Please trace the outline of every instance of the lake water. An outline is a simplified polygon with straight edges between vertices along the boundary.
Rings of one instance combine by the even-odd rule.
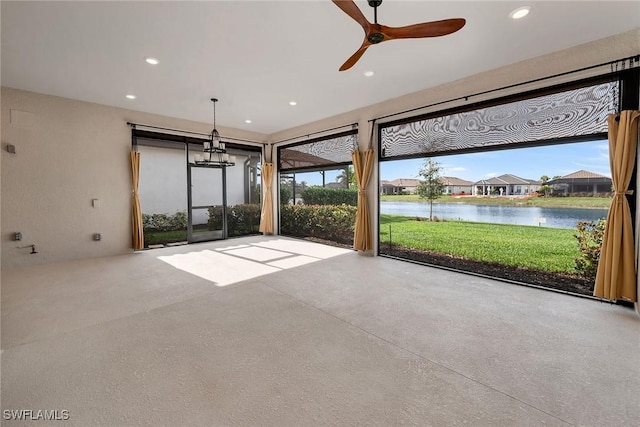
[[[547,219],[541,226],[557,228],[576,228],[577,222],[581,220],[591,221],[606,218],[608,209],[562,208],[503,206],[448,203],[433,203],[433,215],[443,219],[459,219],[468,221],[479,222],[527,225],[538,225],[538,218]],[[429,204],[420,202],[402,202],[380,201],[380,213],[416,217],[429,217]]]

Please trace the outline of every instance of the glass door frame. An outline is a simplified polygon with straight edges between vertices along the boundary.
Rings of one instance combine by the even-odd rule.
[[[198,165],[189,161],[189,149],[187,144],[186,154],[187,162],[187,240],[189,244],[194,243],[227,239],[228,235],[227,224],[227,202],[226,167],[213,166],[207,165]],[[194,239],[193,226],[193,209],[206,209],[218,206],[216,205],[211,205],[193,206],[192,183],[192,168],[203,169],[221,169],[222,201],[222,233],[221,237],[216,237],[212,236],[213,232],[205,233],[198,233],[203,235]]]

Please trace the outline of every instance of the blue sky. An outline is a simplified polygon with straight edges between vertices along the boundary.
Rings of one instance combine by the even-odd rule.
[[[322,174],[317,171],[313,172],[296,173],[296,182],[300,184],[303,180],[309,185],[322,185]],[[325,183],[336,182],[338,175],[342,172],[339,170],[333,170],[331,171],[325,171]]]
[[[551,177],[558,175],[563,176],[582,169],[610,177],[608,146],[608,141],[602,140],[593,142],[565,144],[543,147],[526,148],[479,153],[434,157],[442,166],[441,176],[451,176],[475,182],[487,178],[504,174],[512,174],[522,178],[538,180],[543,174]],[[424,161],[423,159],[404,160],[384,162],[380,164],[380,179],[385,180],[393,180],[397,178],[418,178],[418,172]]]
[[[453,176],[473,182],[504,174],[512,174],[523,178],[537,180],[543,175],[551,177],[558,175],[563,176],[582,169],[610,177],[608,147],[608,141],[602,140],[584,143],[573,143],[542,147],[526,148],[456,155],[434,157],[442,166],[441,176]],[[409,160],[388,161],[380,163],[380,179],[389,181],[399,178],[419,178],[418,173],[425,159],[411,159]],[[322,176],[320,172],[296,173],[296,180],[299,183],[305,180],[308,185],[322,185]],[[325,183],[335,182],[341,170],[325,171]]]

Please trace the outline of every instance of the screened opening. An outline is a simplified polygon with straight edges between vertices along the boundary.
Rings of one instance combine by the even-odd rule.
[[[600,81],[509,99],[505,99],[454,111],[449,111],[380,126],[380,217],[379,254],[592,296],[597,260],[592,259],[594,252],[599,253],[604,223],[612,196],[606,117],[617,111],[619,96],[619,81]]]
[[[357,131],[350,131],[327,137],[278,148],[279,162],[279,170],[287,171],[311,169],[320,169],[325,166],[330,170],[334,165],[349,163],[351,162],[351,153],[357,146]]]
[[[226,170],[202,167],[187,167],[188,163],[193,165],[196,155],[202,152],[202,139],[134,130],[135,145],[141,156],[139,192],[143,217],[144,245],[149,248],[186,244],[190,237],[192,242],[255,234],[259,234],[260,208],[260,178],[261,148],[227,143],[228,154],[236,157],[235,166],[227,166]],[[189,159],[187,163],[187,143]]]
[[[353,245],[353,233],[357,201],[357,191],[351,158],[351,153],[357,146],[357,130],[340,134],[279,148],[279,194],[280,234],[348,246]]]
[[[229,154],[236,157],[235,166],[227,167],[227,237],[237,237],[246,235],[259,234],[259,230],[261,207],[261,180],[260,176],[261,158],[260,152],[253,152],[237,149],[228,149]]]
[[[616,111],[619,95],[619,82],[615,80],[561,91],[554,93],[463,111],[426,117],[419,120],[386,125],[380,129],[381,158],[386,159],[433,155],[437,153],[464,152],[494,148],[504,148],[509,145],[528,144],[536,142],[557,141],[563,139],[575,140],[581,136],[591,140],[593,135],[607,133],[607,115]]]

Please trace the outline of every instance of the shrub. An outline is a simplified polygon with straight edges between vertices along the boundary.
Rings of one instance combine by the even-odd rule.
[[[261,213],[261,206],[258,204],[244,204],[228,207],[227,218],[228,233],[230,237],[258,233],[259,229]]]
[[[143,214],[142,218],[143,226],[143,231],[148,232],[161,232],[179,230],[183,230],[187,228],[187,216],[186,211],[177,211],[174,215],[162,214]]]
[[[169,225],[171,226],[171,230],[179,230],[187,228],[187,215],[186,211],[178,211],[173,215],[169,217]]]
[[[227,207],[227,228],[229,237],[258,233],[261,213],[261,208],[259,204],[241,204]],[[222,227],[222,206],[217,206],[208,208],[209,213],[208,230],[220,230]]]
[[[151,228],[152,219],[152,215],[148,214],[142,214],[142,222],[143,230],[145,231]]]
[[[222,219],[223,221],[223,213],[222,206],[215,206],[208,209],[209,219],[207,223],[208,230],[218,230],[222,229],[223,224]]]
[[[590,279],[595,279],[602,245],[606,221],[601,219],[597,221],[579,221],[577,227],[577,233],[574,235],[578,242],[578,246],[580,253],[580,258],[575,258],[575,268],[578,274]]]
[[[357,201],[358,193],[357,189],[326,188],[324,187],[309,187],[302,192],[301,197],[306,205],[339,205],[344,204],[352,206],[357,206]]]
[[[343,204],[341,205],[293,205],[281,206],[281,231],[283,234],[301,237],[315,237],[340,243],[347,244],[352,244],[356,213],[357,207]]]

